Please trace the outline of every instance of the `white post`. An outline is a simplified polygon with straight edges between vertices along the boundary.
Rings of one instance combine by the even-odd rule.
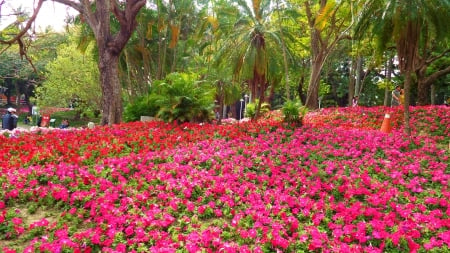
[[[240,112],[239,119],[240,121],[242,118],[242,114],[243,104],[244,100],[242,99],[240,99],[240,110],[239,114]]]
[[[249,95],[245,94],[244,97],[245,98],[244,105],[245,105],[244,110],[244,117],[245,117],[247,105],[249,102]]]

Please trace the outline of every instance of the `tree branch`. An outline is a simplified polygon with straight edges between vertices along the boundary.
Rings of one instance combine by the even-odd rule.
[[[426,61],[426,65],[429,65],[436,60],[441,58],[445,56],[446,54],[450,52],[450,49],[448,49],[446,50],[439,55],[436,56],[428,59]]]
[[[119,33],[114,36],[114,43],[118,49],[122,49],[128,41],[130,34],[134,32],[134,30],[137,25],[136,17],[141,8],[145,6],[147,0],[128,0],[125,7],[125,10],[121,10],[119,4],[116,0],[111,0],[112,7],[112,11],[118,20],[120,24],[120,29]]]
[[[446,68],[433,73],[425,79],[424,83],[431,85],[431,83],[432,83],[440,77],[446,75],[450,73],[450,66],[446,67]]]
[[[52,0],[52,1],[60,3],[70,7],[76,10],[81,13],[83,12],[83,8],[82,4],[69,0]]]
[[[126,17],[124,11],[121,10],[119,4],[117,0],[111,0],[110,3],[111,1],[112,11],[113,13],[118,20],[121,25],[125,23],[126,23]]]
[[[35,20],[44,1],[45,0],[39,0],[37,5],[33,12],[33,14],[27,22],[24,28],[15,36],[12,39],[8,40],[0,40],[0,44],[5,44],[10,45],[14,43],[14,42],[18,42],[24,34],[28,31]],[[21,50],[24,50],[24,48],[21,48]]]

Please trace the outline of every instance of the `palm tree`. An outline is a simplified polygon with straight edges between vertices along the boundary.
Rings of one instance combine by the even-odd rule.
[[[230,4],[228,8],[219,9],[217,16],[219,24],[219,32],[227,34],[225,39],[221,42],[219,51],[216,57],[218,63],[230,65],[231,62],[233,69],[233,74],[236,80],[246,80],[248,84],[252,99],[259,98],[259,103],[257,108],[255,117],[259,116],[259,110],[265,99],[265,95],[266,91],[269,86],[270,69],[269,65],[276,64],[280,64],[279,54],[280,48],[283,44],[280,33],[280,26],[271,22],[272,9],[270,0],[255,0],[251,1],[251,6],[248,5],[248,1],[242,0],[236,0],[236,5]],[[235,20],[229,18],[237,15]]]
[[[409,109],[411,93],[411,86],[413,82],[413,76],[415,69],[415,65],[418,59],[420,46],[426,29],[432,30],[437,38],[443,38],[448,37],[449,31],[449,27],[447,23],[450,17],[450,0],[431,1],[427,0],[367,0],[363,1],[363,5],[355,31],[356,35],[360,38],[369,30],[372,36],[377,40],[379,53],[383,53],[390,42],[394,42],[396,47],[399,64],[399,68],[405,79],[404,84],[405,95],[404,110],[404,116],[405,132],[410,135],[411,131],[409,123],[410,117]]]

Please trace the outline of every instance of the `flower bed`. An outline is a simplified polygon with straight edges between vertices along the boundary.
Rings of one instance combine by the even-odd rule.
[[[181,126],[159,123],[135,123],[85,130],[63,131],[56,130],[49,133],[25,133],[10,139],[2,138],[3,157],[1,161],[0,188],[0,247],[5,252],[25,251],[74,252],[294,252],[308,251],[329,252],[383,252],[448,251],[450,247],[450,204],[448,152],[435,144],[447,140],[440,135],[449,131],[440,124],[449,124],[447,107],[417,107],[413,111],[415,133],[434,131],[436,136],[415,135],[410,139],[402,135],[400,123],[394,122],[398,130],[389,135],[378,131],[384,112],[383,108],[365,108],[323,111],[313,117],[309,114],[305,127],[292,129],[274,121],[252,122],[223,126],[186,124]],[[364,113],[375,116],[365,118],[364,124],[352,124],[361,120]]]

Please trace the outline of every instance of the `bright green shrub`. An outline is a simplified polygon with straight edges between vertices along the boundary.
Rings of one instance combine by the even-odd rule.
[[[246,108],[245,109],[245,116],[247,117],[254,118],[259,101],[258,99],[255,99],[255,101],[251,103],[247,104]],[[270,111],[270,105],[267,103],[263,102],[261,106],[261,107],[259,115],[263,115],[268,112]]]
[[[297,100],[289,100],[287,101],[286,101],[282,108],[282,112],[284,117],[284,121],[288,123],[292,123],[294,124],[301,125],[303,117],[304,117],[307,112],[307,108],[301,105],[301,102]]]
[[[124,115],[124,121],[128,122],[140,120],[140,116],[155,116],[157,113],[159,109],[155,102],[150,102],[150,97],[149,95],[145,95],[136,99],[133,103],[129,103],[125,108]]]
[[[156,114],[157,117],[167,122],[171,122],[176,121],[180,123],[187,122],[202,122],[211,120],[213,116],[214,100],[214,88],[207,84],[198,81],[198,77],[196,74],[178,73],[171,73],[165,78],[167,79],[155,83],[149,98],[150,103],[154,103],[159,108]]]
[[[150,116],[159,118],[167,122],[171,122],[176,121],[180,123],[187,122],[203,122],[211,120],[213,116],[214,100],[214,88],[205,83],[199,82],[197,74],[177,73],[171,73],[163,80],[155,81],[149,94],[138,99],[134,103],[130,103],[125,109],[124,116],[125,121],[132,121],[139,120],[140,116]]]

